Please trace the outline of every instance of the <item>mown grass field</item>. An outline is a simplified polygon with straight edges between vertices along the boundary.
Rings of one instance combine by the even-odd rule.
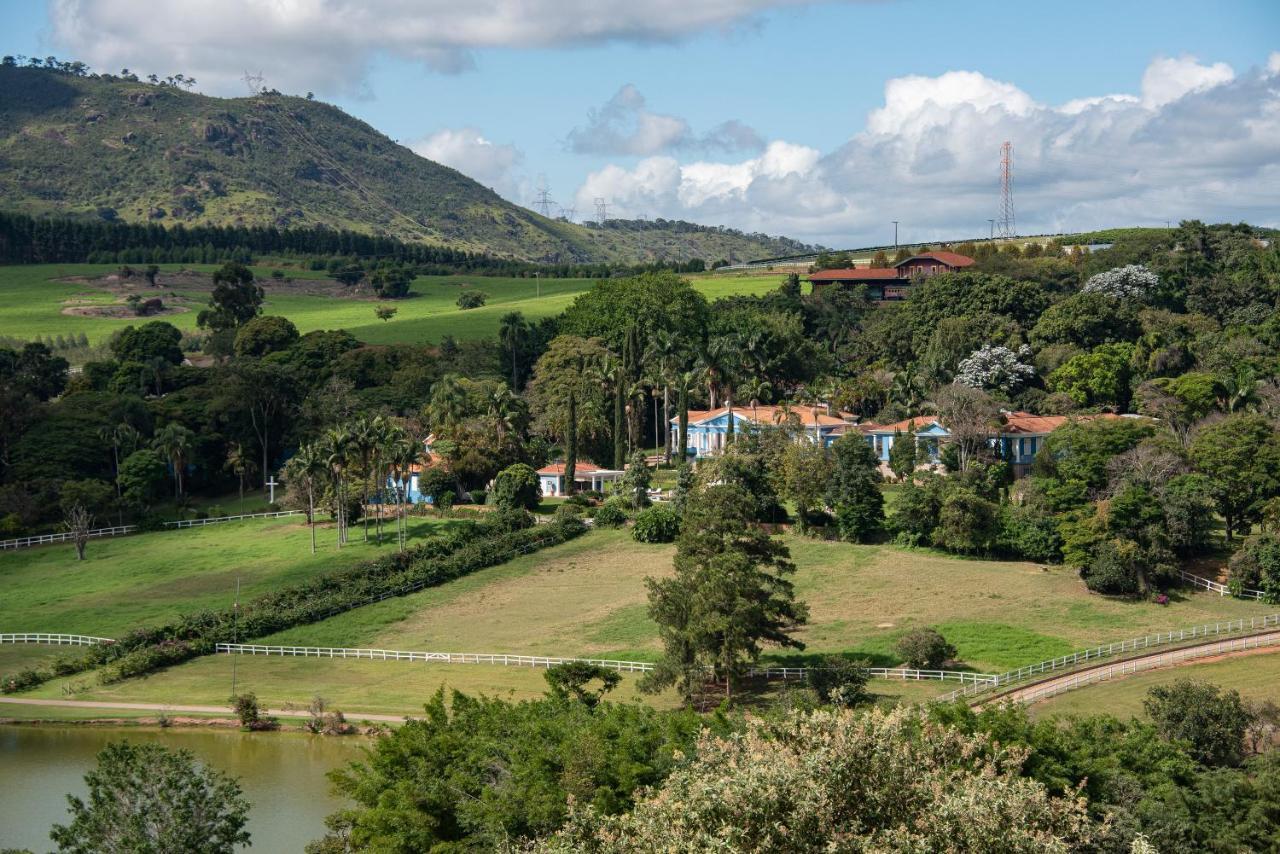
[[[1186,678],[1210,682],[1223,688],[1236,690],[1246,699],[1280,701],[1280,651],[1227,658],[1200,664],[1190,664],[1156,670],[1072,691],[1033,705],[1031,711],[1033,717],[1083,715],[1106,713],[1122,718],[1146,718],[1142,703],[1150,688]]]
[[[1190,592],[1174,596],[1169,606],[1112,600],[1090,594],[1071,570],[1016,562],[964,560],[928,551],[822,542],[787,535],[797,568],[796,592],[810,607],[810,623],[797,635],[808,645],[804,654],[769,653],[768,661],[804,663],[823,653],[853,653],[880,665],[897,664],[894,642],[912,626],[935,625],[957,646],[963,665],[980,672],[997,672],[1096,644],[1209,621],[1268,613],[1268,606]],[[319,623],[252,640],[271,644],[527,654],[653,660],[660,651],[656,628],[647,616],[644,578],[669,573],[674,547],[635,543],[625,530],[591,532],[578,539],[413,595],[366,606]],[[0,555],[0,582],[10,594],[0,604],[0,626],[7,630],[35,630],[106,634],[165,619],[185,610],[229,604],[237,574],[242,578],[244,597],[345,561],[370,557],[377,548],[361,544],[358,530],[349,548],[337,553],[328,530],[320,530],[321,554],[310,556],[305,525],[286,520],[214,526],[189,532],[168,532],[90,543],[90,560],[77,567],[70,546]],[[353,709],[412,713],[441,684],[469,692],[528,698],[544,691],[539,671],[512,667],[321,659],[238,657],[237,678],[271,704],[304,703],[317,692]],[[184,704],[223,702],[230,687],[231,659],[214,656],[119,685],[99,687],[91,674],[52,681],[30,695]],[[953,686],[891,682],[876,688],[885,698],[919,700]],[[8,654],[10,665],[25,655],[49,655],[43,647]],[[627,677],[617,696],[635,698],[634,678]]]
[[[317,525],[318,554],[311,555],[309,531],[299,516],[275,520],[248,520],[196,528],[90,540],[84,561],[77,561],[71,543],[0,553],[0,632],[52,632],[116,637],[132,628],[168,620],[183,612],[231,606],[239,579],[244,600],[327,569],[366,560],[395,549],[394,537],[384,534],[384,544],[364,543],[360,528],[352,529],[349,545],[338,550],[331,525]],[[410,519],[410,544],[445,523],[432,519]]]
[[[419,277],[414,281],[410,298],[392,301],[292,293],[273,284],[269,276],[274,267],[267,263],[254,268],[267,290],[264,313],[287,316],[302,332],[344,328],[363,341],[376,344],[437,342],[447,334],[461,340],[495,336],[502,316],[511,311],[521,311],[528,320],[535,320],[561,313],[577,295],[593,286],[594,279],[533,279],[468,276]],[[98,277],[115,272],[117,265],[66,264],[62,265],[0,266],[0,335],[24,339],[84,333],[93,345],[107,340],[113,332],[148,319],[82,316],[62,313],[66,305],[107,305],[117,300],[107,289],[90,284],[60,281],[68,277]],[[784,275],[693,276],[695,286],[710,299],[740,293],[762,293],[779,285]],[[161,288],[141,288],[139,294],[166,296],[171,290],[202,305],[208,298],[207,291],[163,286],[163,273],[186,269],[211,272],[217,265],[162,265]],[[485,307],[461,311],[455,303],[462,289],[480,290],[489,296]],[[197,310],[156,317],[187,331],[196,328]],[[383,322],[374,316],[375,305],[391,304],[399,310],[393,320]],[[320,279],[326,274],[287,268],[287,276],[297,279]]]

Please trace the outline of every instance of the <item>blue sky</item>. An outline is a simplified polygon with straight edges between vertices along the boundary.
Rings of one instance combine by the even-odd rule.
[[[359,20],[347,20],[320,0],[296,3],[302,13],[267,12],[254,0],[195,0],[158,4],[136,0],[61,0],[47,4],[2,0],[3,52],[81,58],[95,67],[192,74],[208,94],[238,95],[238,77],[248,66],[286,92],[314,91],[417,151],[453,165],[521,203],[530,203],[537,174],[545,172],[554,198],[588,216],[591,199],[603,194],[621,215],[676,216],[840,244],[880,238],[883,220],[911,222],[922,238],[973,231],[992,214],[996,152],[1002,135],[1013,137],[1029,193],[1019,206],[1028,229],[1076,228],[1180,218],[1276,220],[1262,190],[1280,191],[1274,150],[1265,141],[1241,151],[1239,128],[1277,120],[1262,105],[1276,95],[1280,59],[1280,2],[1196,2],[956,3],[919,0],[812,4],[751,0],[717,0],[692,13],[688,1],[474,0],[464,6],[437,0],[367,0]],[[1157,127],[1194,128],[1193,101],[1224,135],[1206,140],[1201,129],[1153,142]],[[1066,116],[1058,110],[1069,101],[1112,95],[1132,96],[1141,106],[1118,100]],[[886,107],[886,84],[906,79],[895,105],[870,132],[869,115]],[[735,142],[725,143],[725,123],[733,123]],[[1203,185],[1170,191],[1171,181]],[[588,122],[592,110],[614,121]],[[1175,97],[1150,95],[1164,84]],[[935,122],[933,102],[949,116]],[[1242,199],[1223,185],[1246,189]],[[1084,134],[1092,144],[1071,147]]]

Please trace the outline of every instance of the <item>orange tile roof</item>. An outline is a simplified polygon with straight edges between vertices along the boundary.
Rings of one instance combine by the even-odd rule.
[[[920,427],[937,423],[941,425],[941,418],[934,416],[916,416],[901,421],[886,425],[867,425],[861,429],[865,432],[905,432],[914,431]]]
[[[850,424],[847,418],[828,414],[826,408],[803,405],[792,405],[788,408],[781,405],[757,405],[754,409],[748,404],[734,404],[734,414],[758,424],[775,425],[782,424],[787,418],[788,409],[791,415],[799,419],[801,426],[810,426],[835,427]],[[691,424],[721,416],[728,412],[728,407],[721,407],[714,410],[702,411],[689,410],[689,420]]]
[[[1076,416],[1046,416],[1034,415],[1026,412],[1016,411],[1005,414],[1001,432],[1011,434],[1047,434],[1072,420],[1085,421],[1100,419],[1113,419],[1121,417],[1112,413],[1089,414]]]
[[[565,471],[565,463],[553,463],[539,469],[537,473],[541,475],[564,475]],[[579,460],[575,466],[575,477],[580,474],[590,473],[604,470],[589,462]]]
[[[903,278],[903,274],[893,268],[844,268],[820,271],[809,275],[807,279],[811,282],[850,281],[864,281]]]

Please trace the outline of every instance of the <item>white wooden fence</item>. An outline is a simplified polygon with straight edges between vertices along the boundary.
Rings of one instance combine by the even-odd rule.
[[[286,646],[224,643],[217,645],[217,652],[227,654],[408,661],[451,664],[485,664],[545,668],[573,662],[586,663],[623,672],[650,672],[655,665],[648,662],[509,654],[426,652],[372,649]],[[882,678],[912,680],[951,680],[989,683],[997,677],[991,674],[979,674],[966,672],[901,668],[868,668],[870,675]],[[771,679],[803,679],[812,668],[796,667],[767,667],[748,670],[747,676]]]
[[[304,510],[289,510],[244,514],[198,519],[170,521],[163,523],[166,528],[181,529],[250,519],[287,517],[306,514]],[[0,551],[71,541],[75,535],[70,532],[59,532],[0,541]],[[138,532],[138,526],[131,524],[91,530],[87,533],[90,538],[110,537],[130,534]]]
[[[1273,634],[1232,639],[1210,644],[1184,649],[1178,649],[1132,661],[1123,661],[1107,667],[1092,669],[1073,676],[1059,678],[1039,688],[1033,686],[1018,692],[1015,697],[1019,702],[1030,704],[1077,688],[1122,676],[1164,667],[1184,661],[1247,650],[1280,645],[1280,634]]]
[[[1234,596],[1247,599],[1262,600],[1266,594],[1262,591],[1242,587],[1239,591],[1234,591],[1229,587],[1220,583],[1209,580],[1180,568],[1179,572],[1181,580],[1206,590],[1217,593],[1221,596]]]
[[[1267,616],[1216,622],[1173,631],[1129,639],[1080,651],[999,674],[990,682],[968,686],[938,697],[938,701],[947,702],[988,689],[1017,683],[1039,675],[1070,669],[1102,659],[1142,650],[1224,635],[1259,631],[1280,626],[1280,613]]]
[[[70,634],[42,633],[0,633],[0,644],[33,644],[86,646],[112,644],[115,640],[107,638]]]

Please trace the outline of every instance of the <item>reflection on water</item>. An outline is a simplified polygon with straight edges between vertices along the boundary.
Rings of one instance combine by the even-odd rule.
[[[253,850],[264,852],[301,852],[307,842],[324,835],[324,817],[344,804],[330,793],[326,772],[361,757],[360,747],[369,741],[363,738],[329,738],[298,733],[244,733],[226,730],[117,728],[54,726],[0,726],[0,848],[29,848],[35,852],[47,852],[53,848],[47,832],[54,823],[67,823],[66,794],[86,795],[83,776],[94,764],[95,755],[110,741],[158,742],[172,748],[185,748],[214,767],[238,778],[251,807],[248,829],[253,838]]]

